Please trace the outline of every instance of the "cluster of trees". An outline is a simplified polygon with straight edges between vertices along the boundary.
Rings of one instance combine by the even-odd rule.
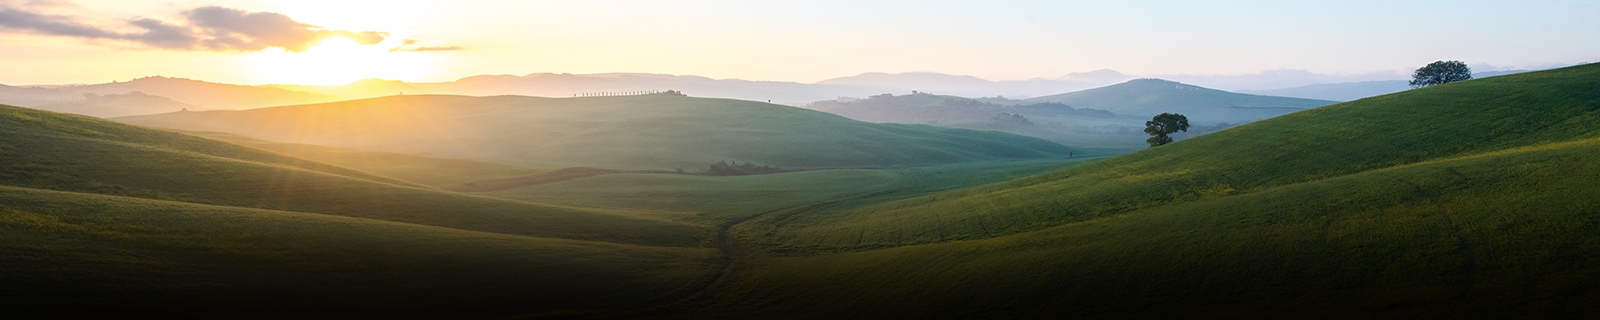
[[[1424,87],[1472,79],[1471,69],[1462,61],[1450,60],[1452,61],[1437,61],[1429,64],[1416,70],[1413,75],[1413,80],[1408,84],[1413,87]]]
[[[1025,110],[1036,112],[1070,115],[1090,117],[1109,118],[1117,117],[1114,113],[1106,110],[1087,108],[1074,108],[1068,105],[1057,102],[1044,102],[1034,104],[1018,105],[1015,107]]]
[[[774,173],[782,172],[782,168],[762,165],[758,166],[749,162],[741,164],[736,161],[730,163],[727,161],[718,161],[717,163],[711,164],[709,169],[703,174],[714,176],[727,176],[748,175]]]
[[[1036,125],[1024,116],[1020,114],[1001,112],[992,117],[990,121],[991,126],[998,127],[1031,127]]]

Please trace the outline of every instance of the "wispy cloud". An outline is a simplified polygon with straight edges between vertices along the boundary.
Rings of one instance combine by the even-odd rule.
[[[294,52],[303,52],[313,45],[327,38],[338,37],[348,38],[362,45],[382,44],[391,35],[387,32],[336,30],[299,22],[286,15],[272,12],[255,12],[216,6],[199,7],[181,13],[182,21],[173,22],[141,17],[113,23],[97,23],[78,17],[48,13],[50,8],[73,6],[69,1],[0,1],[0,32],[18,32],[89,39],[130,42],[151,48],[178,50],[239,51],[257,51],[275,47]],[[417,46],[414,40],[407,40],[404,45],[395,48],[390,51],[450,51],[463,49],[455,46]]]
[[[460,46],[430,45],[423,45],[420,40],[412,39],[407,39],[402,42],[402,45],[388,50],[391,52],[433,52],[454,51],[465,50],[465,48]]]

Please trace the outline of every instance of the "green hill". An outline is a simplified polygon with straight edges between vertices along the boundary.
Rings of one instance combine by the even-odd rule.
[[[1600,63],[1556,70],[1465,81],[1299,112],[1096,163],[1023,179],[835,212],[798,209],[763,216],[736,229],[736,242],[749,247],[743,271],[720,283],[705,314],[786,318],[920,318],[924,317],[1053,318],[1284,318],[1553,317],[1577,314],[1600,302],[1600,196],[1600,163],[1600,101]]]
[[[1332,101],[1241,94],[1189,85],[1160,79],[1137,79],[1120,84],[1086,90],[1027,99],[1028,103],[1056,102],[1066,104],[1076,108],[1083,108],[1107,110],[1118,115],[1144,119],[1162,113],[1178,113],[1186,115],[1192,123],[1208,125],[1219,122],[1238,123],[1265,119],[1302,110],[1337,103]]]
[[[618,211],[597,211],[488,198],[448,192],[327,164],[193,136],[138,127],[97,119],[0,105],[0,159],[0,185],[256,208],[348,216],[497,233],[656,245],[693,245],[705,240],[709,231],[641,213]]]
[[[314,144],[390,152],[482,160],[532,167],[594,167],[624,169],[698,168],[723,160],[787,167],[843,167],[912,165],[1004,159],[1052,158],[1068,154],[1070,149],[1048,141],[1009,134],[915,125],[871,124],[804,109],[738,100],[696,98],[659,94],[638,96],[578,98],[423,96],[399,96],[332,103],[234,111],[184,112],[116,119],[127,123],[184,130],[226,132],[279,142]]]
[[[648,247],[506,235],[337,216],[219,206],[0,186],[0,284],[0,296],[12,312],[60,317],[119,315],[171,318],[278,318],[311,316],[317,318],[491,318],[592,309],[619,310],[645,309],[680,298],[685,287],[709,275],[714,249]]]
[[[183,133],[266,150],[303,159],[326,163],[414,183],[435,187],[446,187],[479,180],[530,175],[544,173],[552,170],[519,167],[487,162],[462,159],[448,159],[416,155],[385,152],[366,151],[344,148],[313,145],[272,142],[238,135],[214,132],[183,132]]]

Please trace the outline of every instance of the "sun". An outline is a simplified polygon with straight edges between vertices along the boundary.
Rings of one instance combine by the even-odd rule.
[[[260,81],[276,84],[325,85],[340,85],[363,79],[377,78],[396,80],[417,79],[431,74],[436,61],[429,55],[411,52],[389,52],[396,44],[387,42],[374,45],[361,45],[350,39],[339,37],[332,37],[321,41],[304,52],[291,52],[277,48],[250,54],[249,63]]]

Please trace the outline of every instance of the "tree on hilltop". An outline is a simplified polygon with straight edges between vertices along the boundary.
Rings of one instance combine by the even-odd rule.
[[[1174,141],[1169,135],[1181,131],[1187,131],[1190,125],[1185,115],[1168,113],[1163,113],[1156,116],[1151,120],[1146,122],[1146,127],[1144,132],[1153,136],[1146,141],[1151,147],[1160,146]]]
[[[1472,77],[1471,70],[1464,62],[1452,60],[1453,61],[1436,61],[1416,70],[1413,75],[1413,80],[1409,82],[1410,86],[1418,88],[1471,79]]]

